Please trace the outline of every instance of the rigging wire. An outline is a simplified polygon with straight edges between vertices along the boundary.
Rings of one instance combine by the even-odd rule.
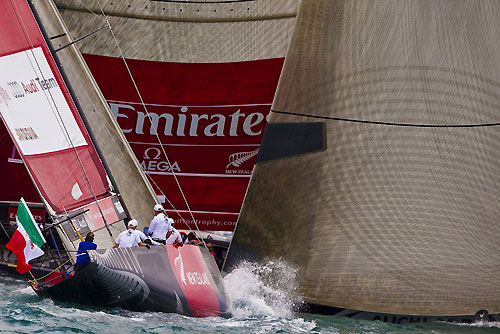
[[[101,16],[100,15],[96,13],[90,8],[86,5],[84,4],[82,0],[77,0],[80,5],[81,5],[95,16],[97,17]]]
[[[112,236],[111,232],[108,227],[107,223],[98,201],[94,190],[91,184],[86,171],[81,160],[77,150],[72,141],[67,128],[64,122],[61,113],[49,88],[44,94],[53,113],[59,121],[58,122],[61,129],[72,149],[74,155],[82,172],[86,182],[90,190],[94,200],[100,212],[102,218],[110,236]],[[11,6],[16,16],[16,18],[22,30],[24,38],[30,48],[31,54],[35,62],[41,77],[45,80],[45,78],[38,61],[34,53],[33,44],[30,37],[26,32],[25,24],[18,14],[17,6],[10,0]],[[28,60],[36,76],[36,69],[29,56]],[[50,98],[47,96],[47,92]]]
[[[99,0],[96,0],[101,12],[102,16],[108,27],[119,52],[120,56],[123,61],[130,78],[133,84],[135,90],[148,117],[155,132],[156,137],[160,145],[162,151],[166,159],[169,166],[172,165],[159,136],[157,129],[152,120],[145,103],[130,69],[127,61],[122,51],[118,41],[110,24],[106,16]],[[171,171],[180,192],[183,198],[197,231],[201,233],[195,218],[176,175],[175,172]],[[206,244],[202,237],[201,239],[206,248]],[[179,215],[182,218],[178,212],[169,201],[174,209]]]
[[[484,127],[499,126],[500,122],[494,123],[463,124],[429,124],[407,123],[390,122],[378,121],[373,121],[357,119],[344,118],[327,116],[313,115],[301,113],[288,112],[275,110],[271,109],[271,112],[275,113],[302,117],[320,119],[341,121],[345,122],[360,123],[378,125],[398,126],[405,127],[411,127],[434,128],[461,128]]]
[[[107,26],[103,26],[89,33],[74,40],[69,43],[54,50],[54,53],[56,53],[78,42],[104,29]],[[66,35],[65,33],[63,36]]]
[[[180,218],[185,225],[187,226],[190,231],[193,231],[193,229],[188,225],[186,220],[184,218],[171,202],[160,187],[159,187],[150,174],[146,173],[145,173],[149,179],[153,184],[160,192],[165,198],[166,200]]]

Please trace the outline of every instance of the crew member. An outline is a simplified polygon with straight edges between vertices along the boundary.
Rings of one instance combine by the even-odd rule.
[[[194,232],[190,232],[187,236],[188,242],[188,244],[193,245],[197,245],[199,246],[204,244],[199,240]]]
[[[134,232],[140,236],[141,241],[147,245],[162,245],[162,244],[157,242],[153,240],[143,232],[137,229],[135,229]]]
[[[148,232],[154,241],[164,244],[166,244],[166,239],[168,239],[172,233],[172,227],[167,217],[164,212],[162,205],[156,204],[153,209],[155,213],[155,217],[151,221]]]
[[[115,242],[114,248],[139,247],[138,246],[144,247],[147,245],[141,241],[140,235],[136,231],[138,224],[137,220],[133,219],[128,222],[128,230],[120,233]]]
[[[187,235],[187,233],[183,231],[181,232],[180,233],[181,237],[184,244],[187,244],[188,240]]]
[[[173,227],[174,223],[174,221],[172,218],[168,218],[168,220],[172,228],[172,233],[166,240],[166,244],[174,244],[178,246],[183,246],[183,241],[180,233]]]
[[[94,233],[90,232],[86,234],[85,241],[80,242],[78,247],[77,258],[76,262],[74,266],[74,271],[77,272],[81,270],[85,267],[90,263],[90,259],[87,252],[89,250],[93,250],[97,249],[97,244],[93,243],[94,237]]]
[[[213,248],[213,244],[211,243],[207,243],[207,247],[210,253],[211,253],[215,260],[217,260],[217,258]]]

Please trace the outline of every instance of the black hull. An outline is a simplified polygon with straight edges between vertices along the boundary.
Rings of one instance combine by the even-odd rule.
[[[173,312],[189,316],[217,316],[227,312],[227,304],[220,274],[213,258],[207,251],[196,246],[184,246],[180,251],[172,246],[164,247],[153,247],[149,250],[145,248],[135,248],[100,250],[96,252],[90,252],[91,263],[74,275],[53,285],[33,285],[35,292],[42,297],[49,297],[57,301],[69,302],[106,307],[120,307],[135,311],[148,311]],[[184,278],[185,274],[195,276],[194,272],[199,273],[199,279],[179,280],[178,276]],[[177,265],[179,257],[181,262],[181,266]],[[184,268],[191,270],[184,272]]]
[[[327,306],[309,303],[305,303],[301,309],[301,312],[313,313],[317,314],[343,316],[355,319],[366,320],[377,320],[389,323],[399,324],[422,323],[434,322],[438,321],[442,322],[459,323],[470,323],[482,321],[500,321],[500,314],[490,314],[485,310],[479,310],[473,315],[444,315],[440,316],[426,315],[413,315],[393,314],[361,311]]]

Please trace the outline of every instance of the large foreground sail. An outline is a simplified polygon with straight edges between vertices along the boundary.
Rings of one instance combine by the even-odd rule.
[[[500,245],[498,241],[500,208],[500,135],[500,68],[499,64],[500,5],[498,1],[311,1],[302,1],[290,47],[286,58],[256,167],[245,200],[230,250],[229,264],[243,257],[281,257],[300,267],[301,294],[308,303],[336,308],[378,313],[408,315],[397,319],[409,321],[409,316],[450,316],[473,315],[478,311],[498,314],[500,310]]]

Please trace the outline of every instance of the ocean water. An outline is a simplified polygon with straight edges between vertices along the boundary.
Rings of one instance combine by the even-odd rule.
[[[230,299],[232,316],[227,318],[192,318],[179,315],[151,312],[133,312],[117,308],[98,308],[86,306],[56,303],[49,299],[40,299],[32,290],[25,281],[0,273],[0,307],[1,311],[0,324],[0,333],[94,333],[99,334],[112,333],[116,334],[135,333],[232,333],[236,334],[253,333],[353,333],[360,334],[364,333],[417,334],[429,333],[436,334],[500,334],[500,323],[455,324],[437,323],[402,325],[389,324],[376,321],[363,321],[340,317],[309,314],[299,314],[294,312],[295,306],[292,296],[296,296],[295,271],[282,263],[270,262],[259,267],[247,263],[242,265],[224,278],[226,289]]]

